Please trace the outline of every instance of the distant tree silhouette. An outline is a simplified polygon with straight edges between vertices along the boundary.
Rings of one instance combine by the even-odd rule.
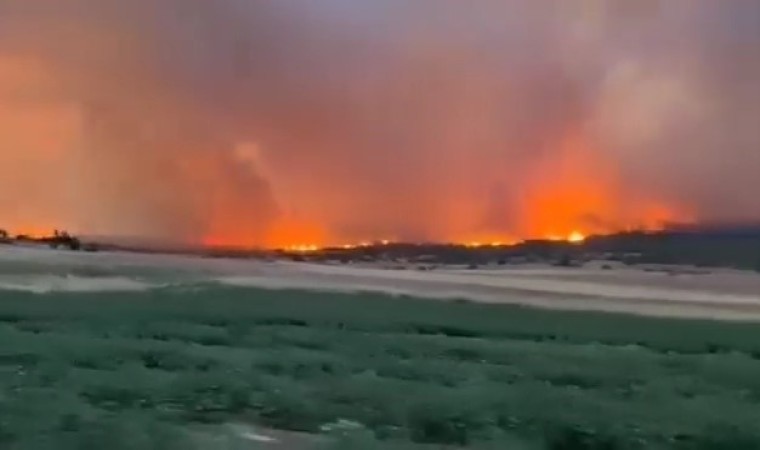
[[[56,249],[62,247],[77,251],[82,249],[82,242],[78,238],[73,236],[66,231],[55,229],[52,237],[48,237],[41,240],[48,244],[51,248]]]
[[[0,239],[8,239],[9,235],[7,231],[3,229],[0,229]]]
[[[69,237],[67,240],[67,244],[70,250],[77,251],[81,250],[82,246],[81,242],[78,238],[74,237]]]

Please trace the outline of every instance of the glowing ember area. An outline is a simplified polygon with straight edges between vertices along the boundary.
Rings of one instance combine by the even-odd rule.
[[[274,249],[285,249],[303,252],[308,251],[314,251],[329,245],[324,228],[317,224],[305,220],[299,221],[292,218],[283,218],[272,225],[265,233],[265,237],[257,236],[245,230],[244,226],[223,226],[217,227],[217,231],[209,234],[202,240],[203,245],[214,247],[264,247]],[[234,216],[222,222],[235,224]]]
[[[574,243],[580,243],[585,241],[586,237],[585,235],[579,232],[572,232],[568,237],[568,241]]]
[[[394,242],[387,240],[381,240],[372,242],[363,242],[355,244],[330,245],[322,246],[315,244],[306,244],[290,245],[282,247],[277,247],[277,249],[294,253],[312,253],[327,249],[339,249],[350,250],[364,247],[381,246],[391,245]],[[447,244],[460,245],[469,248],[495,248],[516,245],[525,241],[523,240],[508,240],[500,241],[469,241],[439,242],[442,244]],[[587,236],[580,232],[576,231],[566,236],[546,236],[542,238],[546,240],[559,242],[582,243],[587,239]]]
[[[367,241],[354,244],[330,245],[304,244],[290,245],[279,247],[275,247],[276,249],[294,253],[312,253],[327,249],[339,249],[350,250],[364,247],[381,246],[386,246],[395,243],[389,240],[382,240],[378,241],[368,242]],[[467,241],[439,242],[442,244],[453,244],[475,249],[480,248],[495,248],[516,245],[525,241],[511,239],[500,241]],[[541,239],[558,242],[583,243],[588,237],[581,232],[575,231],[566,236],[545,236]]]
[[[319,246],[312,244],[307,245],[299,245],[289,246],[282,249],[290,252],[305,253],[316,252],[320,250]]]
[[[508,246],[517,244],[521,242],[521,240],[512,239],[508,239],[503,239],[487,240],[479,241],[481,240],[471,241],[455,241],[452,243],[463,245],[469,248],[499,247]]]

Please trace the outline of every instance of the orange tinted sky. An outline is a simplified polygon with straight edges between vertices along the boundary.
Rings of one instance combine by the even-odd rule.
[[[4,0],[0,14],[0,226],[18,232],[60,228],[86,234],[146,237],[180,242],[254,246],[327,245],[379,240],[490,242],[657,227],[679,221],[760,221],[760,196],[746,194],[758,190],[760,98],[756,2],[636,2],[636,7],[597,0],[481,2],[476,6],[456,0],[243,2],[234,0],[208,2],[68,0],[64,9],[59,0]]]

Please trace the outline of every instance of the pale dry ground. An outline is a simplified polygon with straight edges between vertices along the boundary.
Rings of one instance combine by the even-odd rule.
[[[204,448],[213,449],[269,449],[276,450],[280,449],[295,450],[313,450],[317,448],[329,448],[326,444],[330,442],[326,437],[317,435],[261,428],[241,423],[233,423],[220,426],[213,426],[197,429],[192,432],[194,440]]]
[[[285,262],[106,252],[92,254],[2,246],[0,250],[0,290],[57,291],[115,291],[144,289],[174,283],[214,281],[229,285],[280,289],[289,288],[340,291],[370,291],[429,298],[458,299],[494,303],[518,304],[551,308],[612,311],[651,315],[698,317],[728,319],[760,319],[760,273],[718,269],[700,274],[671,274],[624,267],[607,270],[596,268],[559,268],[535,265],[466,270],[462,268],[439,268],[433,271],[389,270],[375,266],[329,265]]]

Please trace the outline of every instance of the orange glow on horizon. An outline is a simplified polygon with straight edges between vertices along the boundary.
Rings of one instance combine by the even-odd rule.
[[[536,166],[521,188],[521,201],[514,209],[516,220],[503,224],[503,231],[497,228],[490,232],[464,232],[468,226],[450,227],[443,222],[433,232],[441,233],[437,241],[475,248],[510,246],[529,240],[540,239],[578,243],[584,242],[589,236],[610,234],[627,231],[659,231],[674,223],[695,223],[695,215],[680,205],[643,195],[637,186],[628,186],[622,181],[614,164],[604,158],[581,135],[571,134],[559,143],[557,151],[550,152],[551,158]],[[227,191],[223,190],[213,197],[225,199],[231,196],[233,201],[221,201],[212,211],[211,226],[197,243],[211,247],[267,248],[302,253],[314,252],[327,248],[352,249],[377,245],[389,245],[395,242],[416,242],[402,239],[393,239],[394,235],[347,237],[336,231],[337,226],[294,214],[286,214],[252,232],[250,226],[259,224],[251,214],[241,221],[238,214],[246,204]],[[30,222],[18,224],[7,223],[14,228],[6,230],[14,236],[22,234],[32,237],[51,236],[57,227]],[[456,212],[462,212],[459,206],[472,215],[479,214],[474,202],[468,203],[466,196],[452,207]],[[189,161],[186,169],[202,175],[204,165]],[[447,228],[455,228],[461,232],[442,233]],[[464,214],[451,214],[453,221]]]
[[[585,241],[586,240],[586,236],[582,233],[577,231],[575,231],[568,236],[568,242],[575,243],[581,243]]]
[[[34,239],[38,239],[53,236],[56,229],[55,227],[44,226],[40,225],[27,225],[23,226],[15,227],[12,229],[7,229],[1,228],[8,232],[11,237],[21,236],[25,236]]]
[[[643,197],[639,191],[623,184],[615,167],[601,155],[579,134],[570,134],[561,144],[558,152],[553,153],[551,160],[546,162],[532,178],[527,188],[522,209],[522,235],[532,239],[545,239],[561,241],[582,242],[591,234],[610,234],[623,231],[642,230],[654,231],[663,229],[670,223],[688,223],[693,221],[693,214],[685,212],[684,208]]]

